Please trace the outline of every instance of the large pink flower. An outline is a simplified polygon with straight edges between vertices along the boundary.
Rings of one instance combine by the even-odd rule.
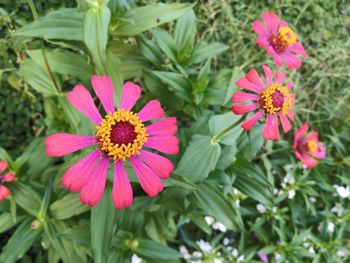
[[[295,154],[296,158],[300,160],[304,165],[310,169],[317,165],[317,159],[321,159],[325,158],[326,154],[326,149],[323,144],[319,142],[318,137],[318,132],[314,131],[307,135],[306,134],[309,129],[309,124],[303,124],[301,128],[294,133],[294,140],[293,147],[295,150]]]
[[[260,36],[256,40],[259,46],[263,47],[267,52],[269,56],[273,57],[275,62],[278,66],[282,66],[285,62],[289,69],[296,69],[300,67],[302,63],[301,59],[295,54],[298,54],[305,58],[307,54],[302,45],[298,40],[297,34],[289,27],[287,22],[279,18],[275,13],[271,12],[263,12],[262,16],[264,24],[259,20],[254,21],[252,26],[254,31]]]
[[[1,176],[2,173],[8,168],[8,164],[6,161],[2,160],[0,160],[0,202],[8,196],[10,195],[10,191],[6,186],[1,183],[4,182],[12,182],[15,178],[13,172],[9,172]]]
[[[266,121],[263,133],[264,140],[276,140],[280,138],[278,120],[278,116],[281,122],[284,132],[288,132],[291,128],[291,125],[289,119],[294,120],[294,112],[291,108],[294,104],[294,94],[290,92],[293,84],[291,80],[285,87],[283,84],[285,77],[285,73],[281,71],[276,71],[274,79],[271,69],[265,65],[262,66],[265,76],[265,80],[262,80],[255,69],[250,69],[246,76],[238,80],[236,84],[239,87],[246,90],[246,92],[237,91],[233,95],[232,100],[233,104],[232,109],[233,113],[239,115],[258,110],[258,111],[241,125],[244,130],[248,131],[264,116],[266,116]]]
[[[63,156],[92,145],[96,149],[67,170],[62,179],[63,186],[74,192],[80,190],[81,202],[90,206],[96,205],[102,197],[104,192],[110,159],[112,159],[114,166],[114,177],[112,197],[115,207],[119,209],[129,207],[133,200],[133,194],[130,182],[124,166],[125,161],[129,161],[143,189],[152,198],[164,189],[160,178],[168,179],[174,168],[172,164],[167,158],[143,148],[148,148],[168,154],[178,154],[178,139],[173,135],[177,132],[176,118],[172,117],[164,118],[164,113],[158,100],[151,100],[137,113],[133,113],[131,110],[141,95],[141,88],[130,81],[123,86],[120,107],[115,111],[114,102],[114,89],[111,80],[106,76],[93,76],[91,80],[94,91],[101,102],[106,113],[103,119],[88,90],[83,85],[77,85],[67,96],[68,101],[78,110],[96,124],[96,134],[92,136],[84,136],[65,133],[59,133],[49,136],[46,140],[46,153],[50,156]],[[153,123],[149,121],[160,118],[164,119]]]

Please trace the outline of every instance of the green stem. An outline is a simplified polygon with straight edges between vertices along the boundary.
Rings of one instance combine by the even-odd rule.
[[[238,125],[240,124],[243,118],[243,115],[238,121],[229,126],[223,130],[218,134],[214,136],[213,135],[212,142],[212,143],[216,143],[220,141],[220,139],[224,137],[224,136]]]
[[[49,65],[45,49],[44,41],[42,39],[42,42],[41,49],[45,64],[46,67],[50,77],[52,81],[58,95],[60,94],[60,90],[58,86],[55,78],[53,74]]]
[[[36,10],[35,6],[32,0],[27,0],[29,6],[31,10],[34,20],[38,20],[38,14]]]
[[[243,64],[238,68],[241,70],[243,70],[246,66],[250,64],[263,54],[266,51],[262,50],[261,51],[257,53],[249,59]]]

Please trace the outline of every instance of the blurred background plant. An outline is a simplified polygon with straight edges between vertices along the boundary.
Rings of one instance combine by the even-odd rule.
[[[350,5],[348,1],[295,0],[291,1],[238,1],[230,0],[189,2],[183,1],[128,1],[124,0],[34,1],[14,1],[0,0],[0,61],[1,67],[0,97],[0,158],[8,161],[18,180],[10,186],[12,193],[10,198],[0,204],[1,262],[131,262],[178,262],[348,262],[350,257],[349,209],[350,123],[350,19]],[[69,105],[64,94],[79,82],[90,88],[89,80],[92,74],[107,74],[112,78],[118,95],[124,81],[133,80],[145,90],[140,105],[151,98],[158,98],[170,114],[178,118],[181,153],[173,159],[176,169],[170,180],[166,181],[164,192],[154,199],[147,198],[138,187],[134,204],[128,209],[116,212],[107,192],[99,205],[91,209],[80,204],[79,196],[63,189],[60,182],[63,173],[81,154],[59,159],[48,158],[44,153],[43,137],[62,130],[87,135],[94,128]],[[261,137],[262,126],[258,125],[249,133],[243,133],[238,126],[228,133],[222,133],[228,126],[241,120],[230,111],[231,95],[237,88],[234,82],[251,68],[259,68],[265,63],[274,68],[272,60],[255,43],[256,36],[250,26],[266,10],[271,10],[281,16],[295,29],[309,54],[300,70],[286,74],[294,82],[297,101],[295,129],[305,122],[311,124],[327,147],[327,157],[315,169],[307,170],[295,160],[291,146],[293,134],[289,132],[279,142],[264,142]]]

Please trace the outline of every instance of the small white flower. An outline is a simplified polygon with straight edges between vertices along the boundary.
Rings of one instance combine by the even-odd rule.
[[[131,259],[131,263],[141,263],[142,259],[135,254],[134,253]]]
[[[206,222],[209,226],[213,224],[215,220],[214,219],[214,218],[209,216],[205,216],[205,220]]]
[[[275,251],[274,256],[276,261],[279,261],[281,259],[282,255],[280,253],[276,252]]]
[[[335,206],[331,209],[331,213],[332,212],[336,214],[340,217],[343,213],[343,208],[339,206]]]
[[[265,205],[264,205],[260,203],[256,205],[256,208],[259,213],[265,213],[266,212],[266,208]]]
[[[314,247],[310,246],[312,247],[309,247],[308,251],[310,252],[308,253],[315,254],[315,250]]]
[[[242,255],[237,258],[237,262],[244,262],[245,257],[246,256]]]
[[[212,224],[212,228],[216,230],[218,230],[223,233],[227,232],[227,227],[221,223],[220,222],[216,222]]]
[[[327,226],[327,230],[329,233],[333,233],[335,229],[335,224],[332,222],[328,222]]]
[[[237,199],[235,201],[236,206],[239,207],[240,207],[240,201],[241,200]]]
[[[222,260],[220,259],[215,258],[213,263],[222,263]]]
[[[179,249],[179,251],[182,255],[184,259],[189,259],[190,257],[190,255],[186,247],[184,246],[180,246]]]
[[[309,200],[310,202],[315,203],[316,202],[316,198],[314,197],[310,197]]]
[[[294,165],[292,164],[288,164],[284,165],[285,172],[286,171],[288,172],[293,169]]]
[[[283,180],[284,183],[289,184],[291,185],[295,183],[295,179],[292,174],[287,173]]]
[[[295,197],[296,193],[294,189],[290,189],[289,191],[288,189],[288,197],[289,199],[293,199]]]
[[[346,256],[346,251],[343,249],[339,249],[336,253],[338,257],[342,257]]]
[[[275,189],[273,191],[274,195],[278,195],[279,191],[277,188],[273,188]]]
[[[303,244],[304,248],[306,248],[310,247],[310,243],[308,242],[304,242]]]
[[[197,244],[204,253],[210,253],[212,250],[212,246],[207,242],[203,240],[200,240],[196,242]]]
[[[237,249],[235,248],[233,248],[232,253],[232,255],[236,258],[238,255],[239,254]]]
[[[335,185],[336,190],[338,194],[341,198],[349,198],[350,196],[350,188],[349,186],[345,187],[343,186],[339,186]]]
[[[223,244],[226,246],[230,244],[231,242],[232,241],[228,238],[226,236],[223,240]]]
[[[202,253],[198,251],[194,251],[192,254],[193,257],[200,258],[202,257]]]
[[[278,207],[273,207],[272,210],[273,213],[276,213],[278,209],[276,208]]]

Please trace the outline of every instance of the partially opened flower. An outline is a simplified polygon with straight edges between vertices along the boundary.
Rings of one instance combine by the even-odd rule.
[[[323,144],[319,142],[318,138],[318,134],[315,130],[308,134],[307,133],[309,129],[309,124],[303,124],[301,128],[294,133],[294,140],[293,147],[295,150],[295,154],[296,158],[302,162],[308,169],[315,167],[317,164],[317,159],[322,159],[326,157],[326,149]]]
[[[2,183],[7,182],[12,182],[15,178],[13,172],[9,172],[4,174],[5,175],[1,175],[2,174],[5,172],[8,167],[8,163],[6,161],[2,160],[0,160],[0,198],[0,202],[8,196],[10,195],[10,190]]]
[[[173,170],[173,165],[168,159],[156,153],[149,151],[150,148],[167,154],[176,154],[178,150],[178,139],[173,135],[177,132],[176,118],[172,117],[166,118],[153,123],[148,122],[152,120],[164,117],[164,112],[158,100],[150,100],[137,114],[131,111],[141,94],[141,88],[130,81],[123,86],[121,100],[118,110],[114,110],[114,89],[111,80],[106,76],[93,76],[91,80],[94,91],[101,102],[106,113],[103,118],[95,105],[92,97],[87,89],[81,85],[77,85],[67,96],[68,101],[77,109],[97,125],[95,136],[84,136],[65,133],[59,133],[49,136],[46,140],[46,153],[50,156],[63,156],[84,148],[92,146],[96,149],[67,170],[62,179],[63,186],[74,192],[80,190],[80,196],[82,203],[92,206],[96,205],[103,195],[105,187],[110,158],[114,165],[113,200],[115,207],[119,209],[129,207],[133,200],[133,194],[130,182],[125,169],[125,161],[129,161],[143,189],[152,198],[164,189],[160,178],[168,179]]]
[[[257,111],[257,112],[246,120],[241,126],[244,130],[248,131],[264,116],[266,116],[266,121],[263,133],[263,138],[267,140],[276,140],[280,138],[278,119],[280,119],[284,132],[288,132],[291,128],[290,120],[294,120],[294,112],[291,107],[294,106],[294,94],[291,93],[292,81],[290,81],[285,87],[283,83],[285,79],[285,73],[281,71],[276,71],[274,78],[270,68],[265,65],[262,65],[265,76],[265,81],[260,77],[255,69],[250,69],[246,76],[238,80],[236,84],[240,88],[245,89],[245,92],[238,91],[233,94],[232,101],[233,103],[232,110],[235,114],[239,115]]]
[[[262,16],[264,23],[259,20],[254,21],[252,26],[254,31],[260,36],[256,40],[259,46],[265,48],[269,56],[273,57],[275,62],[278,66],[282,66],[285,62],[289,69],[296,69],[300,67],[302,63],[301,59],[296,55],[298,54],[302,56],[302,57],[306,57],[307,55],[302,44],[298,40],[297,34],[289,27],[287,22],[279,18],[275,13],[271,12],[263,12]]]

